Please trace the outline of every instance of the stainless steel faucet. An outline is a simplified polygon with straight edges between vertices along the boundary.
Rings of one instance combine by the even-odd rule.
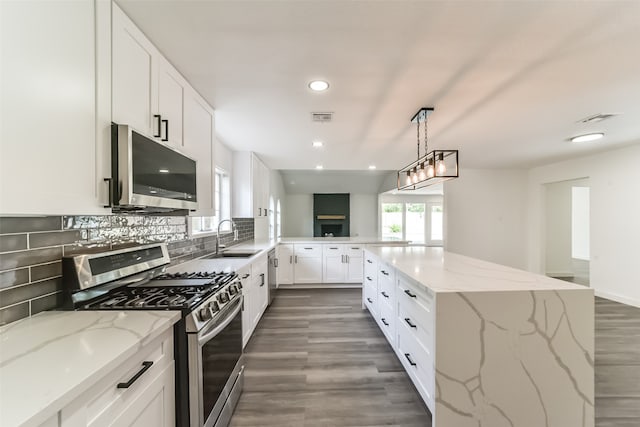
[[[229,221],[232,225],[232,230],[234,237],[233,241],[237,241],[238,239],[237,227],[235,223],[232,219],[224,219],[219,222],[217,227],[216,242],[215,250],[215,254],[218,255],[220,247],[224,248],[225,246],[224,245],[220,246],[219,242],[220,236],[220,227],[223,223]]]

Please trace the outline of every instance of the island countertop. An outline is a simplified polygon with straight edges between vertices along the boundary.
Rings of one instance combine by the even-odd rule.
[[[78,397],[102,377],[131,357],[144,345],[159,336],[180,319],[180,312],[176,311],[50,311],[0,327],[0,425],[5,427],[38,425]]]
[[[509,291],[513,290],[524,291],[585,289],[585,287],[545,276],[445,251],[441,248],[435,247],[403,246],[370,246],[365,249],[383,262],[391,265],[412,279],[423,284],[434,292]]]

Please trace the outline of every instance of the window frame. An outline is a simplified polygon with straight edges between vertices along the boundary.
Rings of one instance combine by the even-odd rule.
[[[214,216],[196,216],[190,217],[189,226],[189,237],[205,237],[217,234],[217,226],[220,220],[220,216],[227,215],[225,219],[230,218],[231,206],[231,177],[224,169],[216,166],[214,172],[214,176],[212,194],[214,201]],[[221,231],[226,233],[231,231],[231,224],[227,222],[222,225]],[[205,228],[204,223],[211,220],[211,228]],[[201,225],[197,226],[198,222]]]
[[[379,238],[383,238],[383,204],[397,204],[401,205],[402,221],[401,228],[402,226],[401,236],[400,240],[407,241],[407,204],[425,204],[424,227],[424,242],[412,243],[416,245],[440,247],[444,245],[444,217],[443,220],[443,240],[435,240],[431,239],[431,210],[433,206],[440,206],[444,210],[444,199],[436,200],[429,198],[418,198],[412,199],[393,196],[388,197],[380,196],[378,203],[378,234]]]

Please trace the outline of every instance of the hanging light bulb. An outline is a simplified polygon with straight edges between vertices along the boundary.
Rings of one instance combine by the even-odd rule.
[[[406,185],[410,185],[412,184],[411,171],[407,171],[406,174]]]
[[[435,172],[433,162],[433,158],[429,158],[428,160],[428,164],[426,172],[426,174],[428,178],[432,178],[435,174]]]
[[[418,179],[417,166],[413,168],[412,173],[412,181],[414,184],[418,182]]]
[[[444,157],[443,153],[440,153],[438,156],[437,165],[436,163],[437,174],[440,175],[444,175],[446,172],[446,168],[443,157]]]
[[[426,179],[425,167],[425,163],[423,161],[420,165],[420,167],[418,175],[419,180],[422,181]]]

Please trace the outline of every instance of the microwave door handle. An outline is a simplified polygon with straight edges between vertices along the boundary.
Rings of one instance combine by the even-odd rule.
[[[169,128],[168,124],[168,120],[161,120],[161,121],[165,126],[165,137],[160,140],[164,141],[168,141],[168,130]]]
[[[237,306],[226,317],[221,323],[217,325],[210,330],[206,330],[202,331],[197,334],[198,345],[202,346],[221,332],[235,317],[241,310],[243,305],[244,299],[241,295],[237,302]]]
[[[104,182],[107,182],[108,188],[108,203],[107,205],[103,205],[104,208],[113,208],[113,179],[111,178],[104,178]]]

